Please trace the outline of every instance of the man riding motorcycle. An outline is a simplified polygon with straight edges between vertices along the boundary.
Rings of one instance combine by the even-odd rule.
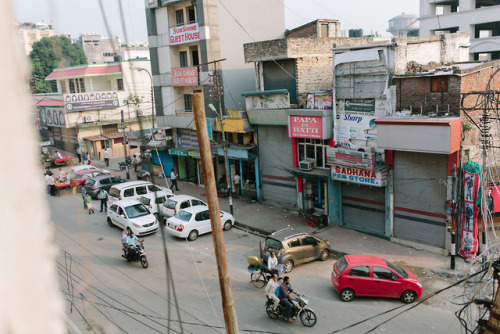
[[[265,289],[265,293],[267,298],[273,300],[274,302],[273,310],[275,314],[277,314],[276,310],[280,302],[280,301],[276,295],[276,289],[280,286],[278,280],[278,275],[274,274],[272,278],[269,281]]]
[[[285,276],[283,282],[280,287],[279,292],[279,296],[280,304],[284,306],[286,309],[285,316],[288,321],[292,323],[293,319],[291,319],[291,312],[293,305],[289,300],[290,299],[294,299],[296,298],[290,296],[290,292],[291,293],[297,294],[292,288],[290,284],[290,278],[287,276]]]
[[[128,249],[127,257],[129,260],[133,259],[136,253],[136,243],[138,240],[137,235],[136,237],[134,233],[131,229],[126,240],[126,242]],[[139,239],[139,241],[142,245],[142,243]]]

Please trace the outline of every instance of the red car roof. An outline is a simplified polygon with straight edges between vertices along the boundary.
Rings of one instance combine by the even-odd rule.
[[[349,264],[355,264],[359,263],[366,264],[370,264],[387,265],[386,261],[382,258],[377,256],[367,255],[346,255],[344,256]]]
[[[96,169],[87,169],[79,171],[78,171],[73,174],[82,175],[87,173],[96,172],[100,172],[104,174],[107,174],[105,173],[100,170]]]

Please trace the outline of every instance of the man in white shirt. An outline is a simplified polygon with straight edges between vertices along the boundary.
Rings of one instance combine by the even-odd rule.
[[[175,185],[176,191],[179,191],[177,183],[177,179],[178,175],[175,170],[176,169],[172,169],[171,172],[170,179],[171,177],[171,186],[170,188],[172,191]]]
[[[233,178],[234,187],[235,197],[239,197],[240,193],[241,178],[238,173],[236,173]]]
[[[274,274],[272,278],[271,278],[266,286],[265,291],[266,297],[274,301],[274,306],[273,308],[275,314],[276,310],[280,302],[279,298],[276,295],[276,290],[280,285],[278,281],[278,275]]]
[[[62,159],[62,156],[56,149],[55,154],[56,159]]]
[[[66,177],[66,173],[61,169],[63,168],[59,168],[58,179],[62,181],[63,183],[65,179]]]
[[[54,179],[52,175],[49,175],[48,180],[48,181],[50,188],[50,194],[53,196],[57,195],[55,193],[55,183]]]
[[[103,154],[104,160],[106,164],[106,167],[109,167],[109,163],[110,155],[108,151],[107,152],[107,148],[105,148]]]
[[[269,272],[273,273],[277,273],[277,270],[278,260],[276,256],[274,251],[271,251],[270,255],[268,258],[267,265]]]

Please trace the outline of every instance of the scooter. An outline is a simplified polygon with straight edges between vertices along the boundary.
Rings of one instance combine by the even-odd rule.
[[[308,299],[303,295],[296,294],[298,296],[294,299],[288,299],[293,305],[291,312],[291,318],[295,319],[299,317],[303,325],[307,327],[311,327],[315,325],[317,321],[317,317],[314,311],[308,307]],[[274,311],[274,302],[272,299],[268,299],[265,305],[266,311],[268,316],[273,319],[286,319],[286,309],[283,305],[279,304],[277,308],[277,315]]]
[[[128,251],[128,254],[126,248],[123,248],[123,252],[122,257],[124,257],[127,261],[128,262],[140,262],[143,268],[147,268],[148,266],[148,262],[146,256],[146,255],[142,241],[139,245],[136,245],[136,247],[134,251]]]

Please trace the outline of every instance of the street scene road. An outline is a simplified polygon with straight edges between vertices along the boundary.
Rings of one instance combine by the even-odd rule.
[[[178,309],[175,305],[174,290],[168,292],[161,232],[143,238],[150,267],[144,269],[137,263],[129,264],[121,256],[121,230],[107,225],[104,213],[87,214],[78,195],[67,194],[60,197],[48,197],[54,224],[54,239],[58,247],[57,266],[60,288],[66,300],[66,313],[70,321],[83,332],[110,333],[166,333],[170,327],[172,333],[181,332],[178,314],[182,322],[182,329],[187,333],[221,333],[225,331],[211,234],[200,236],[194,243],[166,235],[166,242],[171,263]],[[234,228],[224,233],[228,260],[240,331],[254,333],[298,333],[304,331],[327,333],[335,331],[390,310],[394,311],[367,321],[360,325],[340,331],[346,333],[358,333],[367,331],[398,313],[403,312],[398,317],[380,326],[378,330],[390,333],[402,332],[455,333],[460,326],[453,313],[458,308],[449,303],[445,309],[440,306],[447,301],[439,296],[409,310],[413,305],[405,305],[397,299],[392,300],[359,298],[349,303],[342,302],[332,287],[330,277],[335,258],[322,262],[317,261],[297,267],[289,274],[293,288],[308,297],[311,307],[319,317],[315,327],[307,329],[297,320],[292,323],[270,319],[266,314],[264,307],[265,300],[264,289],[256,289],[250,282],[246,258],[250,255],[258,256],[261,237]],[[460,288],[453,288],[459,294]]]

